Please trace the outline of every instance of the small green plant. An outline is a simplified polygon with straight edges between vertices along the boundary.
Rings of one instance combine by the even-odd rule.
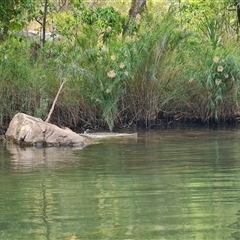
[[[206,85],[208,93],[209,106],[210,112],[214,112],[214,116],[215,120],[218,120],[218,112],[219,108],[226,98],[230,96],[233,102],[237,102],[238,94],[239,77],[240,71],[236,63],[236,59],[231,56],[221,57],[215,56],[213,59],[212,64],[209,69],[208,74]]]
[[[204,18],[200,20],[200,23],[198,27],[207,38],[208,38],[213,49],[217,49],[216,48],[220,43],[222,33],[221,30],[222,23],[216,18],[210,18],[205,14],[204,13]]]

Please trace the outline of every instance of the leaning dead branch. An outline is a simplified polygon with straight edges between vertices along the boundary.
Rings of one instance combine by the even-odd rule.
[[[55,107],[55,105],[57,101],[59,94],[60,94],[64,84],[65,84],[67,80],[65,79],[60,85],[59,89],[56,95],[51,108],[47,117],[45,121],[46,123],[49,122],[50,119]]]

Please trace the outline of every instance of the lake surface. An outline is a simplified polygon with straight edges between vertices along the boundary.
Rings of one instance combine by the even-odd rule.
[[[222,130],[200,129],[185,129],[165,130],[139,133],[137,138],[129,138],[109,139],[81,150],[69,148],[30,148],[22,149],[13,145],[0,143],[0,240],[28,240],[105,239],[151,240],[156,239],[188,240],[186,239],[223,240],[240,239],[240,131],[236,128]]]

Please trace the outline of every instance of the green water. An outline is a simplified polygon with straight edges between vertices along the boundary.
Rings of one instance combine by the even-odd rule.
[[[237,129],[219,130],[192,130],[169,130],[139,133],[138,138],[104,140],[99,144],[93,145],[81,150],[66,148],[51,148],[43,149],[29,148],[23,149],[10,145],[0,144],[0,240],[26,240],[103,239],[124,239],[133,240],[172,239],[176,240],[199,239],[219,240],[240,239],[240,133]]]

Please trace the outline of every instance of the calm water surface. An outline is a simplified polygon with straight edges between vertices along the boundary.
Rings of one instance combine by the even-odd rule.
[[[0,239],[7,240],[26,240],[103,239],[126,239],[133,240],[172,239],[176,240],[199,239],[219,240],[240,239],[240,133],[239,129],[221,130],[185,130],[167,130],[139,133],[138,138],[104,140],[98,144],[90,146],[82,150],[67,148],[51,148],[43,149],[31,148],[21,149],[10,144],[0,144]]]

